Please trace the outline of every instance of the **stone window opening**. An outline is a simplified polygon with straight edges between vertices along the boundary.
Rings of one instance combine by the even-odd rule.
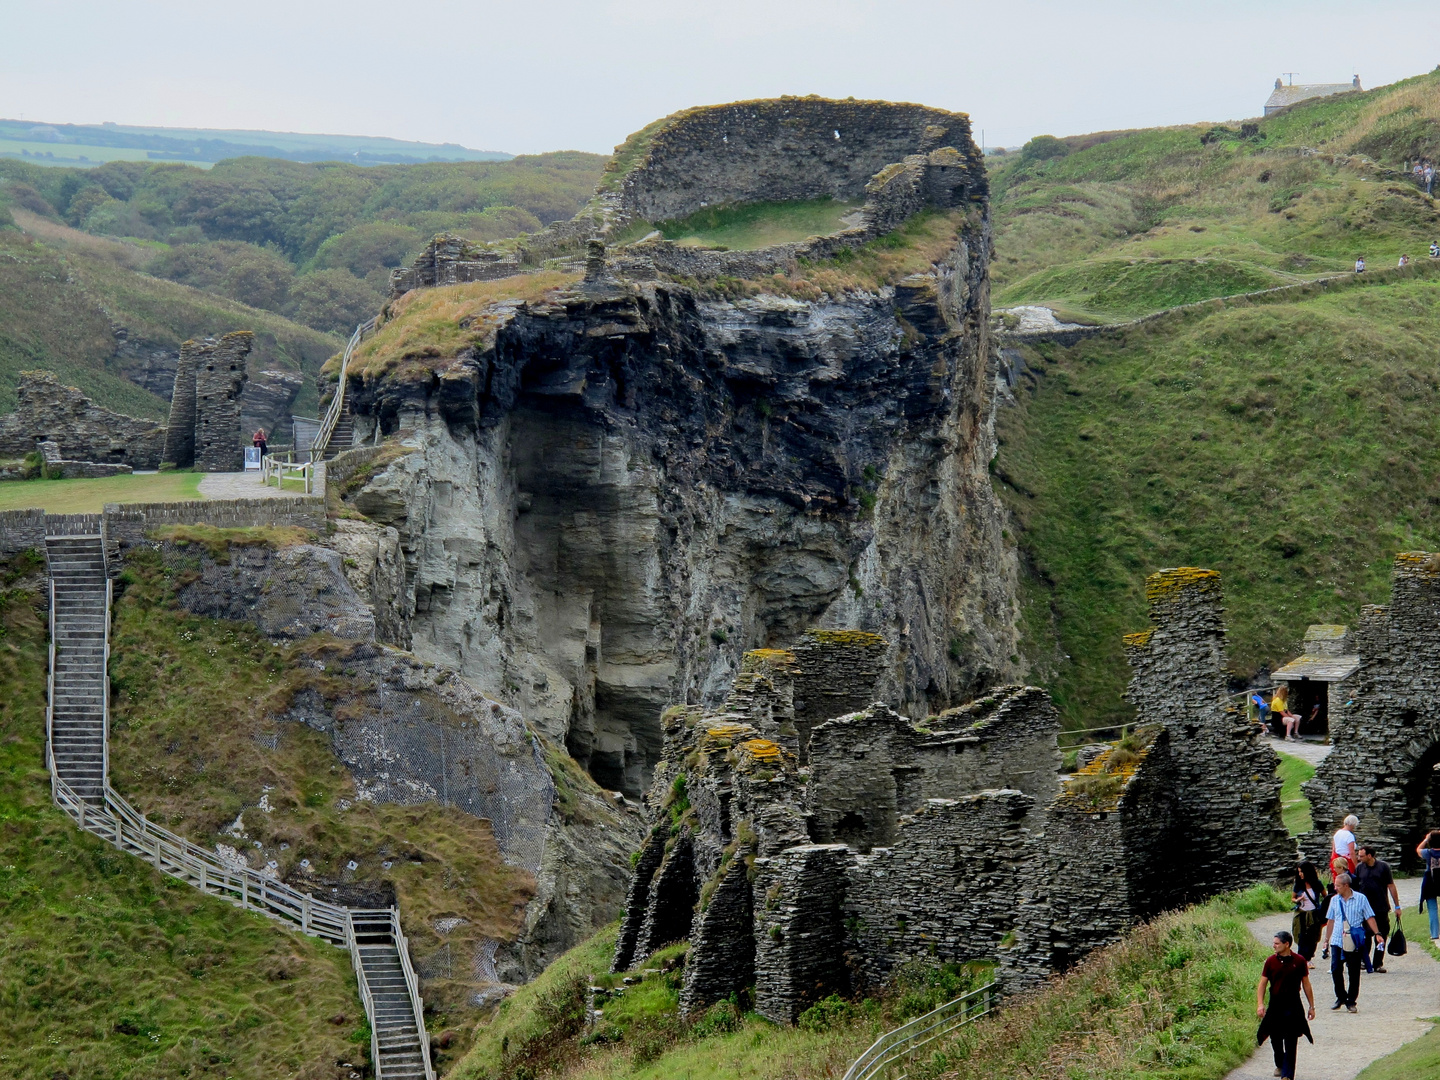
[[[719,821],[721,842],[728,844],[732,839],[731,806],[733,793],[722,791],[719,795],[720,810]]]
[[[856,811],[850,811],[843,815],[835,825],[834,834],[837,841],[867,853],[870,849],[867,833],[867,824],[863,815]]]

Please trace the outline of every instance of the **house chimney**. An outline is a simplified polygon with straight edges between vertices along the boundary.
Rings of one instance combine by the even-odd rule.
[[[1282,82],[1281,78],[1277,77],[1275,81],[1275,89],[1277,90],[1282,88]]]

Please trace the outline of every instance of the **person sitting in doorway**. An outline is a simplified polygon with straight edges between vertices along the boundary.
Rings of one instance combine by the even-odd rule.
[[[1274,692],[1270,705],[1270,709],[1272,716],[1280,717],[1284,730],[1284,737],[1286,741],[1294,741],[1297,735],[1301,717],[1290,710],[1288,701],[1289,695],[1289,683],[1281,683]]]

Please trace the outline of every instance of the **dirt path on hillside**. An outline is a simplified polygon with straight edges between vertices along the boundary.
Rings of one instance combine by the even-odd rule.
[[[1397,881],[1404,911],[1403,922],[1410,945],[1407,956],[1387,959],[1387,974],[1362,974],[1357,1014],[1330,1011],[1334,998],[1328,963],[1317,952],[1311,978],[1316,997],[1317,1019],[1311,1023],[1314,1045],[1301,1038],[1297,1062],[1297,1080],[1353,1080],[1367,1065],[1426,1033],[1431,1025],[1423,1019],[1440,1015],[1440,965],[1423,950],[1418,941],[1428,933],[1428,922],[1417,910],[1419,878]],[[1246,1064],[1231,1072],[1225,1080],[1269,1080],[1275,1071],[1272,1050],[1267,1041]],[[1269,947],[1276,930],[1291,928],[1290,913],[1253,920],[1249,925],[1256,938]]]

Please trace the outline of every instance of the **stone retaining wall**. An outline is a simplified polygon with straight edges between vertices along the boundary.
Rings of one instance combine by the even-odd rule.
[[[102,515],[49,515],[38,509],[0,511],[0,555],[8,556],[23,550],[43,548],[45,535],[58,535],[57,531],[95,532],[103,521],[107,538],[125,544],[134,544],[143,540],[146,529],[169,524],[204,524],[224,528],[240,528],[258,526],[297,526],[319,532],[326,526],[324,502],[319,496],[288,499],[203,500],[165,503],[107,504]]]

